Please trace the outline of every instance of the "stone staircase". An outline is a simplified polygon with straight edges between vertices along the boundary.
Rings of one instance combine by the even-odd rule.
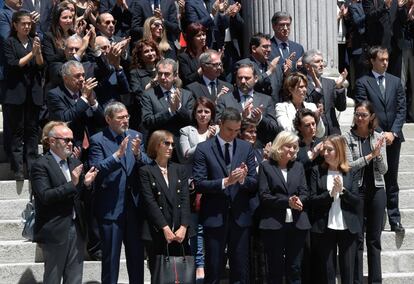
[[[2,131],[0,128],[0,284],[15,283],[24,284],[41,283],[43,272],[43,263],[41,251],[37,245],[26,241],[21,237],[22,225],[20,218],[20,214],[28,200],[30,189],[28,180],[17,182],[13,180],[13,174],[10,170],[2,145]],[[390,232],[388,223],[382,235],[382,245],[383,249],[382,256],[383,284],[414,283],[414,124],[407,124],[403,127],[406,140],[402,147],[399,178],[400,187],[400,205],[402,217],[402,222],[406,229],[405,234],[397,234]],[[84,283],[99,283],[101,267],[99,262],[86,260],[84,264]],[[342,130],[347,131],[351,125],[353,108],[349,106],[346,111],[341,113],[340,120]],[[122,253],[119,283],[128,283],[125,259]],[[145,275],[145,282],[150,283],[150,277],[147,269]],[[0,114],[0,127],[2,127],[2,118]],[[366,260],[364,266],[364,271],[367,271]]]

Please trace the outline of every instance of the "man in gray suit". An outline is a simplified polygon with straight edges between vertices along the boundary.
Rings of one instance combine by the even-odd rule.
[[[272,141],[281,130],[276,121],[275,106],[270,96],[257,92],[253,89],[257,80],[257,75],[254,67],[252,63],[248,63],[246,64],[240,64],[236,73],[236,81],[237,89],[231,93],[221,96],[217,102],[217,113],[219,119],[225,108],[231,107],[240,111],[243,119],[247,119],[256,123],[258,132],[257,137],[257,144],[259,147],[264,145],[268,142]]]
[[[341,134],[340,127],[336,115],[335,109],[339,111],[344,111],[346,108],[346,95],[344,85],[347,75],[348,74],[346,68],[341,74],[339,78],[335,80],[322,77],[324,69],[324,63],[323,54],[318,50],[312,49],[305,52],[302,60],[307,72],[308,81],[308,85],[306,101],[314,103],[318,106],[323,108],[324,112],[323,113],[322,118],[326,131],[325,135],[337,134]]]
[[[155,86],[149,89],[144,92],[141,100],[142,114],[142,121],[144,126],[149,132],[149,134],[158,129],[162,129],[170,131],[178,143],[179,129],[191,123],[191,114],[194,102],[193,94],[187,90],[179,88],[176,83],[179,80],[178,75],[178,64],[174,60],[166,58],[157,63],[156,70],[157,71],[156,80],[151,83]]]

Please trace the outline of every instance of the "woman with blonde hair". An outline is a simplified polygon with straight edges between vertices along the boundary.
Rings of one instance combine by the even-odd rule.
[[[361,229],[360,223],[357,210],[360,199],[358,195],[358,175],[351,171],[346,155],[347,147],[346,142],[344,137],[337,135],[331,135],[325,139],[322,152],[325,162],[321,165],[314,167],[312,171],[310,184],[311,192],[309,203],[313,211],[312,213],[313,221],[311,232],[313,260],[315,265],[314,269],[313,282],[322,284],[327,283],[332,284],[336,283],[336,262],[338,247],[339,249],[339,264],[342,284],[353,284],[354,268],[357,236]]]
[[[307,201],[309,196],[303,167],[300,162],[295,161],[298,150],[298,136],[292,132],[286,131],[282,131],[276,137],[270,149],[269,160],[265,161],[260,165],[259,172],[259,191],[260,203],[259,207],[260,215],[259,227],[261,234],[267,261],[267,279],[268,283],[281,283],[284,275],[287,283],[300,283],[301,279],[301,267],[302,253],[305,241],[307,230],[311,228],[307,214],[304,210],[304,206]]]
[[[144,23],[143,34],[143,39],[147,40],[151,40],[157,43],[157,46],[161,54],[165,58],[170,58],[175,60],[177,59],[175,45],[167,39],[166,30],[162,19],[155,17],[151,17],[146,19]]]

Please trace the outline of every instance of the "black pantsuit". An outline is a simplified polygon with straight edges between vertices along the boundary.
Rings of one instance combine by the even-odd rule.
[[[39,114],[40,108],[43,104],[43,93],[41,85],[42,67],[37,64],[34,56],[25,66],[19,66],[19,60],[32,51],[33,39],[29,38],[26,48],[18,38],[12,36],[7,39],[4,46],[4,55],[6,59],[5,73],[7,78],[4,88],[3,107],[5,120],[8,124],[11,136],[11,160],[12,170],[18,173],[23,173],[24,152],[26,156],[27,165],[29,170],[34,161],[37,157],[38,151],[38,134]]]

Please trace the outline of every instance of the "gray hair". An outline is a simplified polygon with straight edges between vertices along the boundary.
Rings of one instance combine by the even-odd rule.
[[[178,74],[178,64],[175,60],[168,58],[164,58],[157,63],[156,68],[157,72],[160,65],[171,65],[173,68],[173,74],[176,75]]]
[[[70,60],[68,61],[62,65],[61,70],[62,77],[69,76],[71,75],[71,73],[70,69],[73,67],[77,68],[81,68],[84,69],[82,64],[79,62],[74,60]]]
[[[78,34],[74,34],[70,36],[65,40],[65,48],[67,44],[70,41],[78,41],[82,42],[83,39]]]
[[[112,101],[114,102],[111,102],[105,107],[104,112],[104,116],[107,117],[113,118],[114,114],[122,111],[127,109],[125,105],[123,103],[116,101]]]
[[[210,62],[213,54],[220,54],[217,51],[213,50],[209,49],[211,50],[207,50],[200,55],[199,57],[199,61],[200,65],[205,65],[205,64]]]
[[[290,14],[287,12],[281,11],[277,11],[273,16],[271,20],[272,24],[273,25],[277,24],[280,20],[288,18],[290,19],[290,22],[292,22],[292,18]]]
[[[299,149],[298,146],[299,137],[294,133],[289,131],[281,131],[276,137],[274,140],[270,149],[270,157],[277,162],[280,161],[282,152],[283,152],[282,147],[287,144],[296,144],[295,151],[296,152],[294,157],[292,157],[293,160],[296,159],[296,155]]]
[[[323,57],[323,53],[319,50],[315,49],[309,49],[311,50],[307,50],[303,55],[302,60],[303,64],[312,64],[313,61],[315,56],[318,55]]]

